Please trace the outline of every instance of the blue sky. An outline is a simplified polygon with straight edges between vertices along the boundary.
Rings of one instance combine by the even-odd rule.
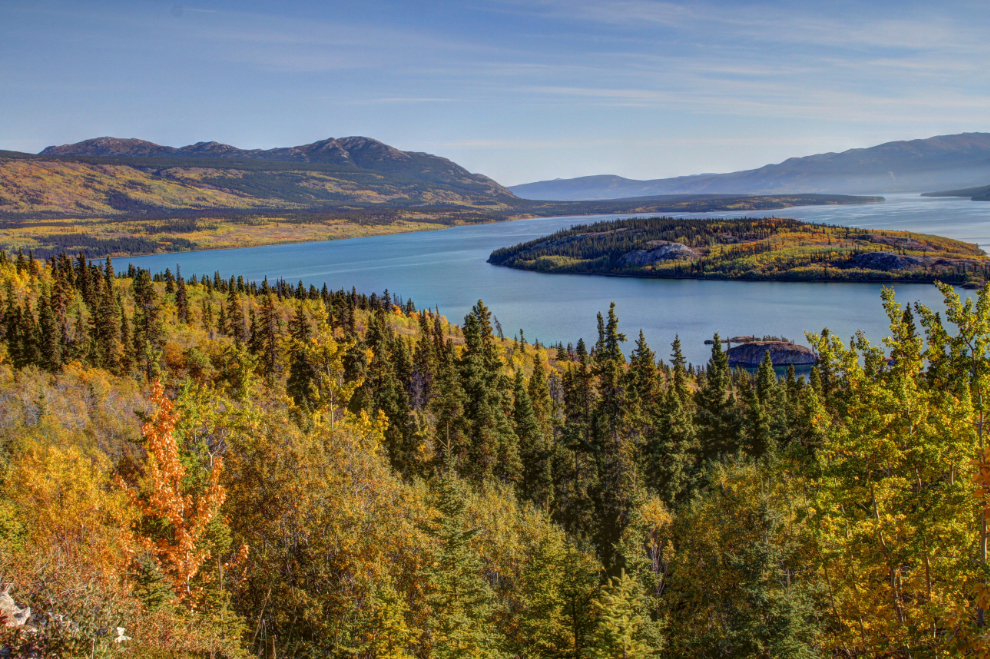
[[[0,3],[0,149],[31,151],[97,136],[136,137],[175,146],[211,139],[248,149],[302,144],[333,136],[366,135],[404,149],[434,152],[509,185],[541,179],[607,173],[644,178],[745,169],[795,156],[957,132],[990,131],[990,2],[689,2],[552,0],[362,1],[261,2],[221,0],[94,2],[89,1],[5,0]]]

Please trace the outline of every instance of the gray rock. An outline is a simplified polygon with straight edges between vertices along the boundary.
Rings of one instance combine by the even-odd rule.
[[[926,266],[932,261],[928,258],[903,255],[887,252],[869,252],[856,255],[848,263],[849,267],[853,267],[884,271],[907,270]]]
[[[759,366],[768,350],[774,366],[801,365],[811,365],[815,363],[815,353],[809,348],[792,343],[777,341],[758,341],[732,347],[727,350],[730,366]]]
[[[657,246],[649,250],[634,250],[623,255],[619,261],[619,266],[644,266],[667,260],[688,260],[697,258],[697,253],[685,245],[678,243],[663,243],[657,244]]]

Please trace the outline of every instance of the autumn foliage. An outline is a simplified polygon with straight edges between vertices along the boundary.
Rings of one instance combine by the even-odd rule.
[[[223,464],[221,456],[213,457],[207,483],[201,492],[193,494],[184,483],[187,470],[180,460],[174,433],[177,417],[172,402],[165,396],[162,384],[157,380],[152,383],[150,400],[154,408],[151,418],[141,426],[147,452],[143,482],[139,489],[130,490],[133,503],[141,515],[139,526],[148,526],[163,529],[156,537],[137,533],[134,538],[138,545],[149,552],[169,579],[177,597],[184,600],[192,594],[192,581],[205,561],[210,557],[209,551],[201,542],[208,525],[217,515],[227,495],[220,481]]]
[[[985,429],[990,381],[990,291],[966,299],[944,285],[945,312],[898,304],[891,290],[881,295],[891,332],[879,345],[860,335],[847,342],[827,332],[806,336],[819,361],[805,376],[776,371],[768,358],[754,374],[732,369],[719,341],[704,368],[689,367],[674,336],[669,359],[659,359],[641,334],[628,352],[615,307],[599,315],[597,340],[549,347],[506,336],[492,312],[479,300],[459,327],[390,293],[368,295],[274,282],[131,272],[119,277],[109,265],[0,257],[0,572],[13,600],[37,613],[30,628],[0,628],[0,645],[66,657],[354,657],[358,659],[744,657],[986,657],[990,574],[986,561],[990,455]]]

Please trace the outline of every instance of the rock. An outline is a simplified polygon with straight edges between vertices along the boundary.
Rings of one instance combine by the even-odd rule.
[[[8,592],[9,584],[0,595],[0,614],[6,627],[24,628],[33,632],[34,628],[28,625],[31,618],[31,611],[30,607],[19,608]]]
[[[801,365],[811,365],[815,363],[815,353],[809,348],[792,343],[779,341],[757,341],[728,348],[727,352],[730,366],[745,366],[754,367],[759,366],[768,350],[774,366]]]
[[[871,242],[895,247],[912,251],[920,251],[924,252],[937,251],[932,247],[913,238],[894,236],[887,236],[873,234],[866,236],[862,236],[861,239],[865,238]]]
[[[623,255],[619,261],[619,266],[644,266],[667,260],[687,260],[697,258],[697,253],[685,245],[678,243],[661,243],[649,250],[634,250]],[[656,244],[661,241],[655,241],[651,244]]]
[[[931,262],[929,258],[901,255],[889,252],[869,252],[856,255],[848,263],[848,267],[854,267],[875,270],[888,271],[913,269],[925,266]]]

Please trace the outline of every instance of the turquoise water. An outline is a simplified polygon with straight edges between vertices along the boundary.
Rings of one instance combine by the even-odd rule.
[[[509,337],[522,328],[528,341],[575,343],[580,336],[592,341],[596,333],[596,314],[614,300],[621,327],[632,343],[641,327],[653,350],[665,357],[676,332],[680,335],[686,357],[696,364],[706,360],[711,348],[702,343],[716,331],[724,336],[777,334],[804,343],[804,331],[818,332],[825,326],[845,338],[862,329],[874,343],[887,335],[886,318],[880,303],[881,285],[863,284],[664,280],[540,274],[492,266],[485,262],[492,250],[606,216],[547,218],[459,227],[438,231],[324,242],[150,256],[128,259],[136,265],[158,271],[180,264],[183,274],[243,275],[249,280],[284,278],[294,282],[380,293],[386,288],[422,306],[435,307],[458,323],[480,297],[491,308]],[[886,204],[795,208],[775,213],[780,216],[839,225],[933,233],[990,246],[990,203],[953,199],[930,199],[912,195],[889,195]],[[896,284],[898,299],[942,308],[940,293],[931,285]],[[682,217],[727,217],[726,213],[686,213]],[[771,212],[751,212],[749,216],[772,216]]]

